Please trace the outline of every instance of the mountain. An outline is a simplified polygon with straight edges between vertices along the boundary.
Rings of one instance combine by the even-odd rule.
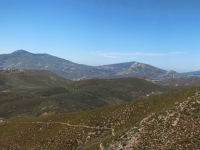
[[[200,71],[196,71],[192,72],[182,73],[182,75],[190,77],[200,77]]]
[[[184,76],[173,71],[168,72],[162,69],[157,68],[150,65],[137,62],[131,62],[115,64],[100,66],[95,67],[74,63],[70,61],[56,57],[46,54],[33,54],[23,50],[19,50],[10,54],[6,54],[0,55],[0,69],[24,69],[43,70],[47,70],[57,74],[61,76],[72,80],[76,80],[94,78],[110,78],[133,77],[145,77],[156,80],[161,80],[171,78],[179,78]]]
[[[166,71],[155,67],[147,64],[136,62],[130,62],[128,63],[124,63],[109,65],[101,66],[97,68],[106,70],[114,72],[109,76],[114,78],[125,77],[147,77],[151,79],[161,80],[171,78],[180,78],[184,76],[172,70],[168,72]]]
[[[105,69],[113,72],[112,77],[122,77],[139,76],[145,76],[153,79],[158,78],[162,75],[166,73],[166,71],[155,67],[151,66],[150,65],[137,62],[131,62],[127,63],[123,63],[110,65],[101,66],[97,68],[104,69]]]
[[[199,131],[200,113],[200,87],[196,87],[174,93],[159,95],[131,102],[113,106],[88,111],[64,114],[57,114],[45,116],[35,117],[28,115],[22,115],[16,116],[7,120],[0,119],[0,145],[1,149],[23,150],[30,149],[61,149],[65,150],[69,149],[73,150],[77,149],[81,150],[85,149],[90,150],[106,149],[111,150],[118,150],[122,149],[127,150],[134,149],[138,150],[145,149],[199,149],[200,135]]]
[[[103,76],[102,72],[90,66],[82,65],[71,62],[67,60],[56,57],[46,54],[33,54],[23,50],[19,50],[10,54],[6,54],[0,55],[0,69],[9,69],[7,68],[14,69],[21,69],[40,70],[47,70],[57,74],[63,77],[70,79],[86,78],[90,78],[94,76],[96,77],[98,73],[98,75]]]
[[[162,74],[159,78],[163,80],[164,79],[179,79],[183,77],[184,77],[184,76],[172,70],[171,70],[167,72],[166,71],[163,75]]]

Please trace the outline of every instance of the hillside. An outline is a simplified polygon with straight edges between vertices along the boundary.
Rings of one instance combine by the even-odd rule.
[[[63,86],[73,81],[68,80],[57,75],[51,72],[43,70],[20,70],[16,69],[14,70],[10,69],[8,70],[0,70],[0,89],[7,89],[9,90],[14,88],[17,89],[32,88],[58,86]]]
[[[174,106],[170,109],[164,110],[159,113],[153,113],[141,120],[137,128],[132,127],[131,129],[125,132],[125,135],[121,136],[117,141],[112,143],[109,148],[110,150],[127,149],[141,150],[144,149],[194,149],[196,150],[200,148],[200,133],[199,129],[200,123],[200,94],[199,89],[193,96],[189,97],[182,102],[175,102]]]
[[[91,150],[106,149],[168,149],[199,149],[199,120],[200,97],[199,95],[200,87],[195,88],[189,89],[169,94],[155,96],[145,99],[110,107],[106,107],[89,111],[66,114],[52,115],[39,117],[35,117],[24,115],[14,117],[0,122],[0,147],[3,149],[21,150],[32,149],[83,149]]]
[[[122,63],[93,67],[95,66],[89,66],[75,63],[70,61],[46,54],[33,54],[23,50],[19,50],[9,54],[4,54],[0,55],[0,69],[18,69],[41,70],[47,70],[59,75],[68,79],[75,80],[95,78],[113,78],[134,77],[138,77],[140,76],[145,77],[156,80],[161,80],[171,78],[178,78],[187,77],[183,74],[180,74],[174,71],[167,71],[147,64],[136,62],[135,61],[131,62]]]
[[[50,114],[55,113],[62,113],[80,111],[98,108],[106,106],[109,106],[131,101],[150,96],[174,91],[179,90],[179,88],[167,87],[160,86],[146,81],[142,79],[134,78],[108,79],[95,79],[85,80],[73,82],[61,77],[47,71],[37,71],[25,70],[22,72],[18,70],[14,71],[9,71],[1,73],[0,80],[2,83],[0,87],[1,88],[0,97],[1,95],[0,104],[0,117],[8,118],[18,114],[28,114],[37,116]]]

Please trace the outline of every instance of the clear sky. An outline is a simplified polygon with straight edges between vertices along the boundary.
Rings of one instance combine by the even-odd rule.
[[[107,64],[135,61],[145,63],[167,70],[174,70],[178,72],[183,72],[200,70],[200,0],[0,0],[0,54],[10,53],[19,49],[23,49],[33,53],[46,53],[72,61],[77,63],[95,66]]]

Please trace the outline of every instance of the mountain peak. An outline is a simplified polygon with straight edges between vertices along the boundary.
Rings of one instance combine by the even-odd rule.
[[[146,64],[141,63],[137,62],[133,62],[133,63],[130,68],[140,67],[144,67]]]
[[[171,71],[168,71],[168,73],[177,73],[173,70],[169,70]]]
[[[13,54],[31,54],[29,52],[22,49],[18,50],[15,51],[11,53]]]
[[[171,70],[166,73],[168,74],[179,74],[176,72],[177,71]]]

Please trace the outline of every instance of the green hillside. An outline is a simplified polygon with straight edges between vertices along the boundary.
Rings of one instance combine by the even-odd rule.
[[[183,148],[194,149],[199,149],[199,130],[195,127],[199,127],[200,99],[199,93],[200,89],[198,86],[194,88],[185,90],[170,94],[156,95],[151,97],[113,106],[96,109],[88,111],[64,114],[59,114],[37,117],[26,115],[21,115],[5,120],[0,123],[0,147],[3,149],[11,149],[13,150],[18,149],[22,150],[33,149],[86,149],[90,150],[107,149],[128,149],[132,148],[137,149],[181,149],[176,147],[177,144],[182,146]],[[169,141],[171,147],[164,147],[165,141]],[[161,133],[168,130],[164,136]],[[138,144],[134,144],[134,136],[136,141]],[[168,118],[166,124],[164,118]],[[177,122],[178,118],[181,122]]]
[[[142,79],[134,78],[108,79],[95,79],[85,80],[73,82],[69,80],[60,77],[50,72],[46,71],[35,71],[27,70],[21,71],[17,70],[15,71],[9,71],[0,73],[1,88],[0,97],[1,95],[0,104],[0,117],[7,118],[20,114],[27,114],[31,115],[38,116],[57,113],[61,113],[81,111],[92,109],[119,104],[125,102],[129,102],[137,99],[170,92],[178,90],[180,88],[165,87],[148,82]]]
[[[19,70],[15,69],[17,70],[0,70],[0,89],[4,90],[17,89],[37,88],[42,87],[63,86],[73,81],[69,80],[68,80],[57,75],[51,72],[43,70]]]

